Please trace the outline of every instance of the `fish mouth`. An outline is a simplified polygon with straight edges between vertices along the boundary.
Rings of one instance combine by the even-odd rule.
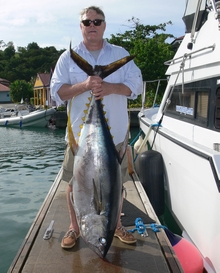
[[[104,258],[106,256],[108,249],[106,249],[107,241],[105,237],[100,237],[99,240],[99,245],[96,250],[97,250],[96,253],[102,258]]]

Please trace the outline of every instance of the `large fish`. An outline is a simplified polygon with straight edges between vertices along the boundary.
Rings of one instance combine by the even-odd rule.
[[[116,149],[106,121],[101,100],[96,100],[91,94],[91,99],[79,139],[77,144],[71,129],[70,114],[68,121],[69,140],[75,157],[73,172],[73,193],[74,199],[73,204],[76,214],[81,236],[91,249],[97,253],[101,258],[105,257],[111,245],[119,216],[122,193],[122,185],[120,164],[126,151],[127,143],[127,136],[119,152]],[[103,78],[109,75],[134,58],[130,56],[126,57],[106,66],[95,66],[94,68],[81,57],[73,51],[70,46],[71,57],[78,65],[82,69],[89,75],[98,75]]]

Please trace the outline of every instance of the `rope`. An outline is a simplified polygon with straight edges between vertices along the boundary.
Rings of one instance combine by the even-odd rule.
[[[157,127],[157,131],[158,129],[161,125],[161,124],[160,120],[158,123],[152,124],[150,126],[147,134],[146,134],[144,139],[143,140],[143,141],[140,146],[138,150],[137,151],[136,155],[134,159],[134,163],[141,152],[144,146],[147,142],[149,135],[153,127]],[[135,138],[139,137],[140,133],[139,135]],[[152,148],[151,149],[152,151]]]
[[[155,224],[155,223],[144,225],[144,224],[141,218],[136,218],[135,223],[135,228],[131,230],[128,230],[129,232],[134,233],[136,230],[141,236],[145,237],[148,236],[147,229],[147,228],[150,229],[155,232],[155,233],[160,231],[161,228],[166,229],[167,229],[167,227],[162,225]]]
[[[142,129],[140,129],[139,133],[137,135],[130,144],[130,146],[133,146],[135,142],[136,142],[138,138],[141,134],[142,133]]]
[[[184,94],[184,72],[185,62],[188,56],[187,54],[184,54],[183,57],[178,73],[173,86],[172,87],[171,91],[166,101],[165,106],[162,112],[162,115],[158,123],[161,126],[162,121],[165,113],[167,109],[171,102],[171,97],[173,93],[175,87],[179,76],[182,70],[182,94]],[[151,147],[152,150],[154,145],[154,144],[159,128],[159,126],[158,126],[155,132]]]

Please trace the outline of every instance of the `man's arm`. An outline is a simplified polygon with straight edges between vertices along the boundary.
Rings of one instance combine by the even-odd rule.
[[[57,92],[61,100],[63,100],[63,101],[71,99],[76,96],[85,92],[93,89],[93,87],[94,83],[99,84],[101,84],[102,80],[100,77],[96,76],[90,76],[83,82],[72,85],[68,84],[63,84]]]

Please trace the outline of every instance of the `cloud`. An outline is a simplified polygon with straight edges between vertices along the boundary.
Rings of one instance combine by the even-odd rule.
[[[40,46],[47,45],[55,46],[59,49],[68,47],[70,39],[74,45],[81,40],[81,33],[79,27],[79,14],[83,7],[94,5],[94,1],[88,0],[73,1],[65,0],[55,2],[51,0],[40,0],[36,1],[30,0],[23,5],[17,0],[8,0],[1,4],[0,14],[1,22],[0,27],[1,39],[6,43],[12,40],[16,46],[26,46],[31,42],[37,42]],[[185,0],[165,0],[167,1],[156,0],[152,1],[148,0],[137,0],[133,1],[121,0],[110,0],[106,1],[100,0],[96,0],[95,4],[103,9],[106,15],[107,27],[105,37],[109,38],[111,34],[115,34],[119,32],[123,32],[130,27],[127,19],[131,19],[132,17],[139,18],[142,24],[155,25],[167,22],[171,20],[174,25],[167,28],[167,32],[179,37],[184,34],[184,25],[181,19],[185,8]]]

